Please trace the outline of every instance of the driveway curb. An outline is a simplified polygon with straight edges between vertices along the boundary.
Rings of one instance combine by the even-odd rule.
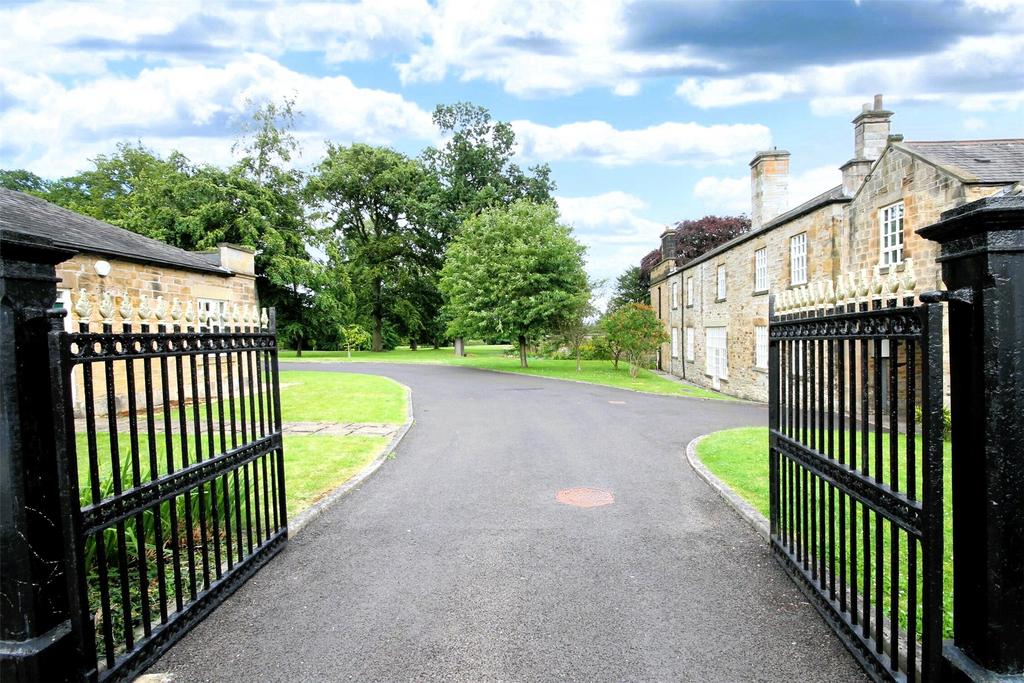
[[[302,511],[289,523],[288,530],[289,536],[297,534],[312,521],[321,515],[335,503],[376,472],[384,462],[395,450],[415,421],[413,409],[412,390],[406,385],[396,382],[404,388],[407,399],[407,419],[378,456],[357,473],[328,493],[313,505]]]
[[[697,454],[697,445],[711,434],[706,434],[697,437],[688,443],[685,451],[687,461],[697,474],[713,489],[742,517],[754,528],[765,541],[770,541],[770,529],[768,519],[732,490],[729,486],[710,471],[702,462]]]

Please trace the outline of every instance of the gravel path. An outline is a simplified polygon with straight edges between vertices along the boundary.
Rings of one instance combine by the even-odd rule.
[[[289,541],[287,549],[190,634],[151,670],[174,672],[180,681],[399,681],[403,680],[514,681],[556,680],[819,681],[865,680],[851,657],[770,556],[764,542],[685,464],[684,447],[696,435],[732,426],[766,423],[766,410],[761,406],[639,394],[604,387],[446,366],[320,363],[282,367],[387,375],[411,387],[417,421],[391,459],[375,475]],[[612,492],[615,503],[587,509],[556,502],[559,489],[591,486]]]

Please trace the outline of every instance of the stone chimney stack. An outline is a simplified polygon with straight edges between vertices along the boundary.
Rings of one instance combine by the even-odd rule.
[[[890,132],[890,122],[893,112],[883,109],[883,96],[877,93],[872,104],[865,103],[860,114],[852,122],[854,126],[854,157],[842,167],[844,193],[850,196],[855,193],[863,182],[873,162],[877,160],[887,146]]]
[[[751,171],[751,227],[755,230],[788,209],[789,151],[774,149],[758,152],[750,163]]]
[[[676,258],[677,252],[676,230],[672,227],[666,227],[661,236],[661,260],[663,261]]]

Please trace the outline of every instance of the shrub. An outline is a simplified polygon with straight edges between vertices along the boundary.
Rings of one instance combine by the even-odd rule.
[[[942,438],[947,441],[951,435],[951,412],[948,407],[942,406]],[[918,406],[915,409],[915,421],[919,423],[923,421],[922,407]]]

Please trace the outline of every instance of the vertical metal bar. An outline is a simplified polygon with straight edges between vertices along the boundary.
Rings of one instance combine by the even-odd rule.
[[[254,386],[252,348],[253,341],[250,337],[245,343],[250,344],[245,354],[248,382],[251,433],[250,437],[253,442],[258,439],[257,433],[256,410],[257,394]],[[253,486],[257,545],[262,544],[263,540],[262,522],[261,516],[259,464],[263,456],[252,462]]]
[[[777,468],[777,435],[780,419],[780,408],[779,404],[780,390],[777,373],[779,360],[779,354],[778,341],[772,338],[772,325],[774,321],[774,296],[769,296],[768,326],[768,387],[769,409],[768,413],[769,431],[769,448],[768,457],[769,479],[769,522],[770,536],[776,539],[778,535],[778,514],[779,498]]]
[[[200,342],[193,327],[189,326],[187,330],[191,351],[188,355],[189,361],[190,381],[192,404],[193,429],[195,437],[195,460],[200,463],[203,459],[203,436],[201,426],[199,389],[196,354]],[[203,590],[208,590],[210,586],[209,545],[206,506],[207,489],[205,485],[199,483],[198,490],[198,504],[200,535],[200,541],[202,548],[201,560],[202,564]]]
[[[906,403],[906,490],[908,499],[917,500],[916,465],[916,368],[916,343],[914,338],[909,338],[905,343],[906,369],[905,399]],[[907,534],[907,541],[907,645],[907,673],[908,681],[913,681],[916,675],[916,668],[918,621],[917,610],[918,600],[917,589],[918,577],[917,558],[918,542],[913,534]]]
[[[850,615],[851,623],[855,625],[859,623],[858,600],[857,504],[855,498],[848,496],[849,506],[849,553]],[[858,342],[851,338],[849,344],[850,404],[849,463],[851,470],[857,471],[857,448],[856,437],[858,429],[857,422],[857,390]]]
[[[272,363],[272,387],[274,411],[274,426],[279,438],[282,429],[279,384],[278,352],[275,338],[275,344],[271,349]],[[287,529],[286,493],[283,445],[277,448],[278,495],[279,499],[281,526]],[[276,311],[271,307],[270,312],[270,330],[276,333]]]
[[[122,471],[120,453],[120,437],[117,418],[116,393],[114,378],[114,360],[108,357],[104,362],[109,450],[110,457],[112,490],[114,495],[121,495],[123,488]],[[123,520],[115,524],[116,549],[118,568],[118,581],[121,603],[121,614],[123,622],[122,637],[128,651],[134,648],[134,638],[132,623],[130,584],[125,527]],[[111,323],[104,323],[102,333],[105,338],[105,343],[112,343],[113,332]]]
[[[861,504],[862,520],[862,543],[863,573],[862,577],[863,587],[862,595],[863,611],[862,624],[864,637],[870,636],[871,570],[871,563],[870,510],[868,505]],[[866,477],[869,473],[869,459],[868,454],[869,440],[868,436],[869,414],[869,395],[868,342],[865,337],[861,342],[860,364],[861,376],[861,471]],[[867,314],[869,305],[866,301],[862,306],[862,312]]]
[[[941,671],[943,576],[943,440],[942,409],[943,404],[942,323],[941,304],[923,304],[922,413],[922,428],[923,446],[922,450],[923,560],[923,575],[922,676],[924,680],[939,680]]]
[[[226,353],[227,361],[227,379],[229,414],[231,430],[231,446],[235,449],[238,445],[238,428],[236,419],[235,400],[235,384],[233,368],[234,362],[234,357],[230,350]],[[234,504],[237,556],[237,562],[244,560],[245,552],[243,544],[241,511],[240,476],[237,467],[232,474],[232,481],[234,497]],[[232,342],[230,326],[226,332],[226,346],[229,350]]]
[[[898,474],[899,468],[898,444],[899,432],[898,424],[899,394],[897,362],[899,358],[899,340],[893,337],[890,341],[889,382],[889,448],[890,470],[889,486],[894,490],[899,490]],[[890,523],[890,638],[891,666],[895,669],[899,668],[898,636],[899,630],[899,577],[900,543],[899,528],[894,521]]]
[[[236,326],[233,340],[236,350],[234,358],[237,369],[237,377],[238,387],[237,396],[239,404],[239,422],[241,434],[241,444],[247,444],[249,440],[246,418],[245,377],[245,365],[243,361],[243,352],[241,348],[244,341],[240,327]],[[244,495],[246,527],[247,553],[251,555],[253,551],[252,507],[251,500],[252,489],[250,483],[250,471],[249,464],[243,464],[240,468],[242,476]]]
[[[162,407],[164,422],[165,444],[165,457],[168,474],[175,472],[169,376],[166,351],[167,333],[165,325],[159,324],[158,329],[160,350],[161,354],[159,358],[160,364],[162,398],[163,402]],[[176,609],[180,612],[183,608],[182,584],[179,541],[177,534],[178,527],[177,508],[177,497],[172,497],[168,502],[169,510],[170,530],[169,539],[171,543]]]
[[[835,460],[835,436],[834,425],[835,407],[834,402],[836,389],[835,384],[835,339],[831,337],[827,341],[828,354],[827,369],[828,397],[828,442],[827,453],[830,460]],[[830,484],[828,489],[829,493],[828,512],[829,581],[829,593],[832,600],[836,599],[836,576],[835,537],[835,486]]]
[[[845,432],[846,418],[846,393],[845,379],[846,373],[845,360],[846,340],[840,337],[837,341],[838,415],[838,460],[841,465],[845,463],[846,436]],[[841,489],[838,493],[839,511],[839,522],[838,526],[839,540],[838,544],[839,556],[839,594],[840,608],[842,612],[847,612],[846,570],[847,566],[846,547],[846,530],[847,526],[846,507],[846,495]]]
[[[876,336],[873,342],[874,448],[874,479],[881,484],[884,480],[884,455],[883,424],[884,414],[883,397],[884,381],[882,369],[882,338]],[[874,558],[875,608],[873,630],[876,653],[883,653],[883,622],[884,566],[885,562],[883,542],[885,521],[876,509],[874,519]],[[877,299],[873,307],[879,311],[882,307],[882,301]]]
[[[145,390],[147,433],[147,443],[149,459],[150,481],[156,481],[159,477],[158,452],[156,437],[154,395],[152,364],[152,358],[146,357],[143,361]],[[165,624],[168,618],[162,513],[162,505],[159,501],[153,508],[154,524],[155,554],[159,601],[160,605],[161,623]],[[148,345],[151,339],[150,334],[150,325],[144,322],[141,326],[141,331],[145,336],[143,343]]]
[[[204,339],[201,334],[199,343],[204,350],[202,355],[204,395],[207,426],[207,444],[209,457],[214,457],[216,452],[213,418],[214,407],[211,401],[211,388],[209,374],[210,370],[208,349],[208,340]],[[222,576],[221,540],[218,502],[218,481],[214,479],[209,482],[210,492],[210,513],[213,529],[214,575],[218,579]]]
[[[214,354],[216,377],[217,398],[220,450],[222,454],[227,451],[226,427],[224,411],[224,400],[221,355],[219,350],[223,348],[224,338],[217,327],[214,333],[218,335],[214,340],[216,352]],[[233,553],[231,519],[232,513],[229,489],[229,475],[225,472],[221,479],[221,490],[223,498],[223,508],[225,519],[225,539],[227,564],[230,571],[234,563]]]
[[[190,463],[189,454],[189,442],[187,414],[184,383],[183,362],[180,333],[181,329],[179,325],[174,324],[173,329],[176,338],[173,343],[176,347],[174,353],[178,406],[179,428],[179,436],[182,468],[188,467]],[[194,522],[192,512],[192,502],[191,489],[187,488],[183,490],[185,525],[185,534],[187,558],[189,595],[191,601],[196,600],[197,590],[197,579],[195,558],[194,531]]]
[[[275,433],[273,413],[273,379],[271,369],[271,355],[269,351],[263,352],[264,375],[266,386],[265,396],[267,404],[268,433]],[[271,487],[273,522],[275,532],[281,528],[278,510],[277,491],[277,479],[281,475],[277,466],[276,458],[271,456],[269,459],[270,473],[274,483]],[[272,338],[269,343],[273,344],[277,341]]]
[[[141,454],[138,429],[138,411],[134,368],[135,360],[128,357],[125,361],[125,371],[128,406],[129,438],[131,454],[132,482],[133,489],[141,486],[142,479],[140,458]],[[137,566],[140,595],[141,615],[144,636],[149,637],[151,633],[151,611],[150,607],[148,567],[146,545],[145,519],[143,513],[138,513],[135,520]],[[123,323],[123,332],[126,336],[125,344],[130,347],[133,343],[131,339],[132,326],[128,323]],[[129,347],[129,351],[135,350]]]
[[[87,361],[82,364],[89,468],[91,500],[95,506],[102,498],[100,486],[95,417],[94,394],[91,362]],[[114,656],[109,582],[104,534],[102,530],[95,535],[96,553],[96,560],[100,584],[100,602],[102,625],[101,631],[104,647],[104,656],[108,668],[113,666]],[[82,332],[88,332],[87,328]]]

